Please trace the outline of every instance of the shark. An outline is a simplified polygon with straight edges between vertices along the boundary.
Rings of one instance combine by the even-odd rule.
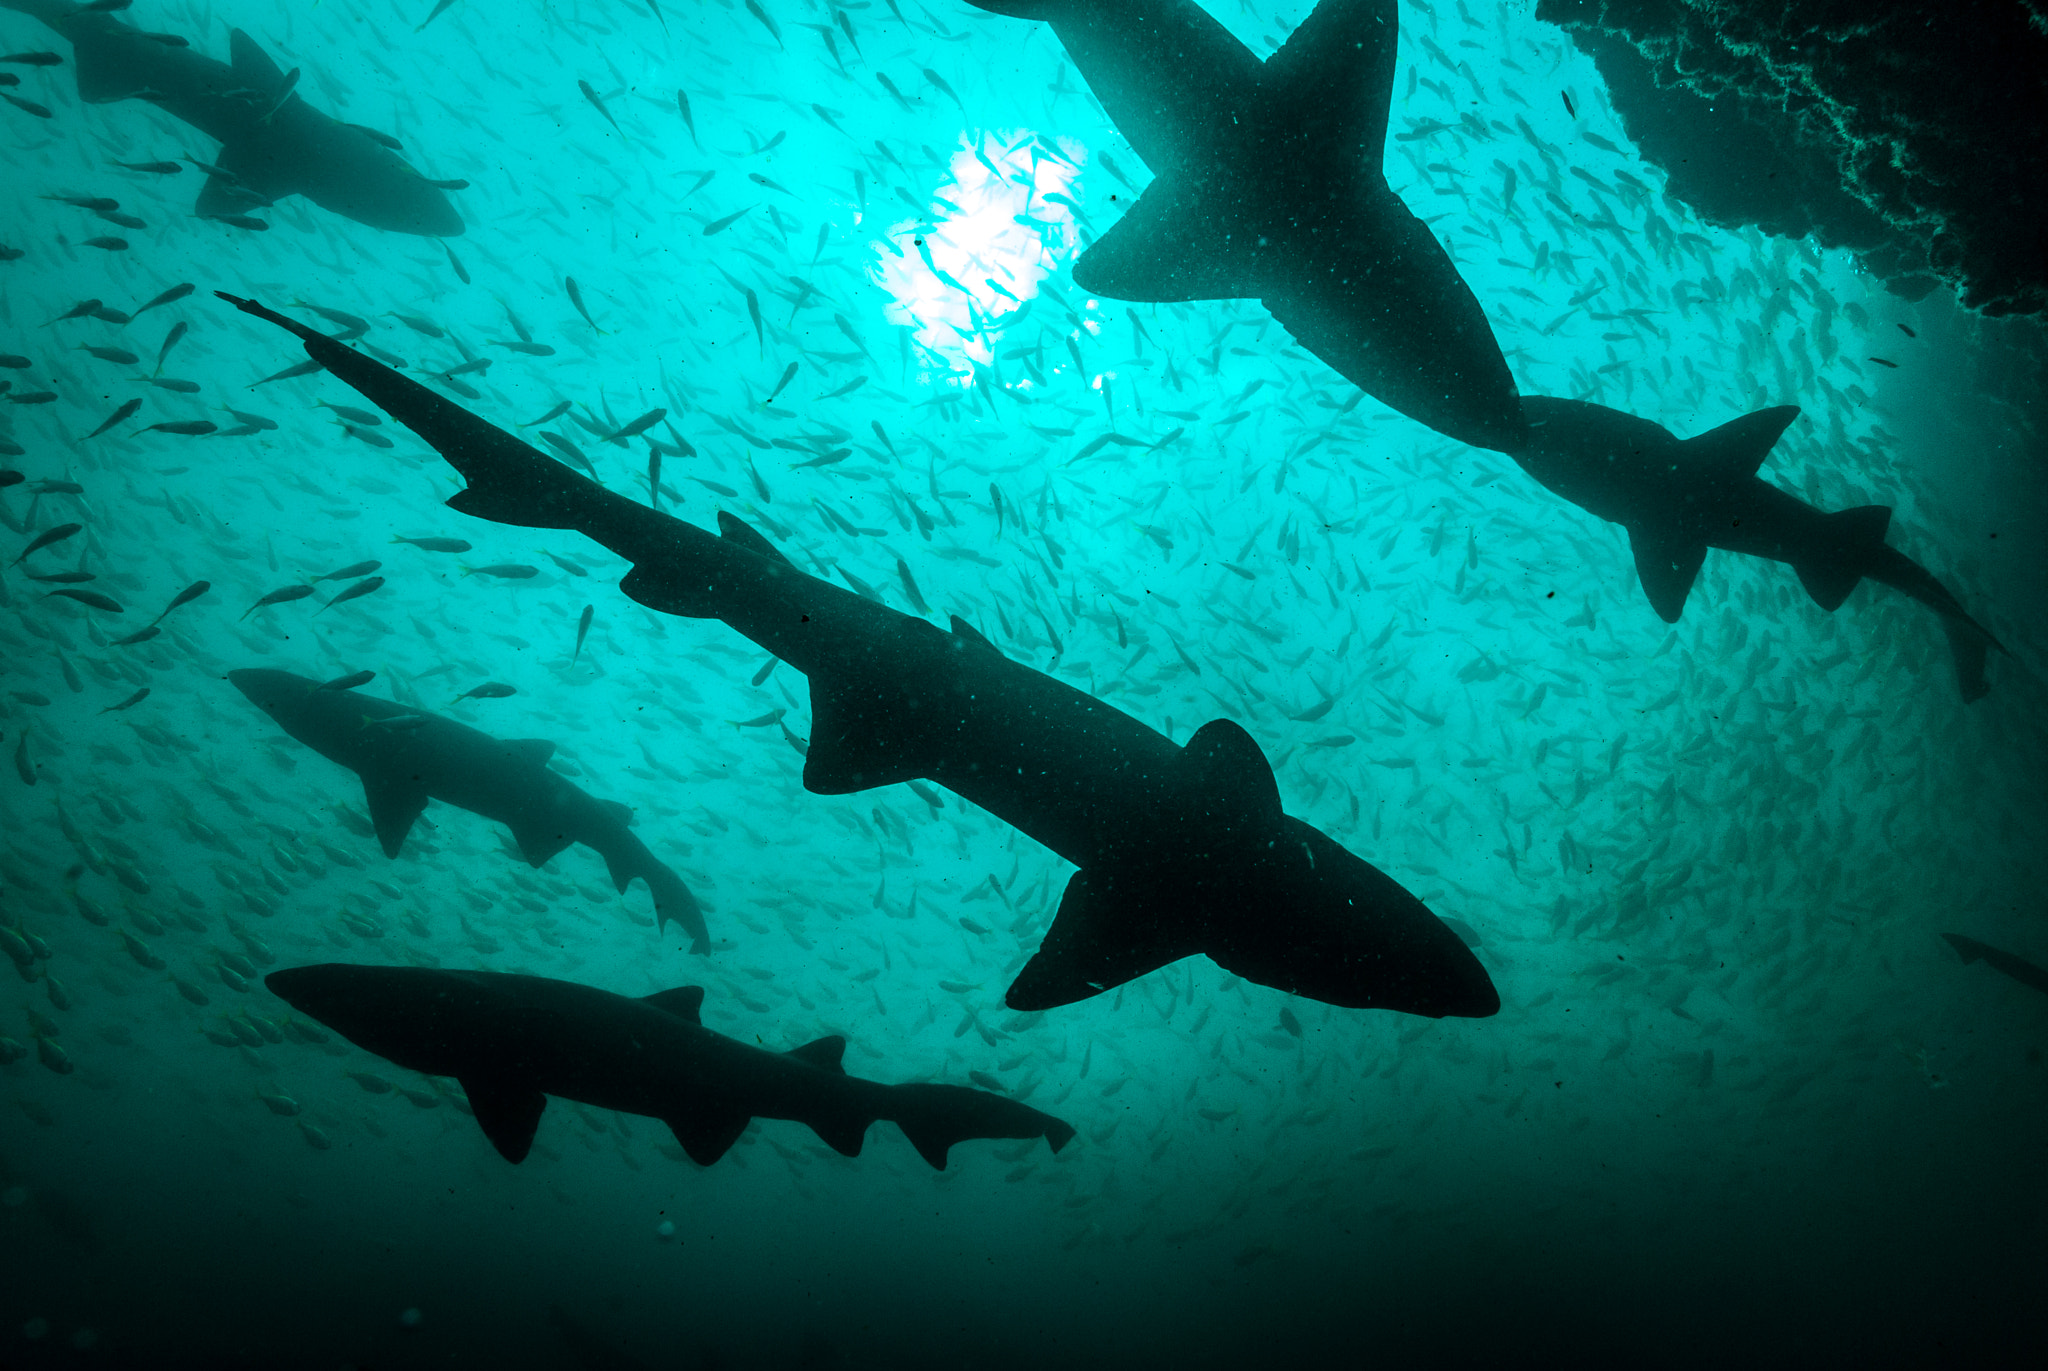
[[[800,571],[754,528],[720,511],[717,534],[608,490],[391,368],[251,300],[221,297],[296,334],[311,357],[437,449],[468,483],[447,504],[462,513],[514,526],[578,530],[633,564],[621,591],[659,613],[718,619],[809,678],[812,721],[802,780],[812,794],[841,795],[916,779],[930,780],[1012,825],[1076,866],[1041,945],[1006,991],[1008,1006],[1040,1011],[1078,1002],[1198,953],[1246,980],[1341,1007],[1384,1009],[1432,1017],[1488,1017],[1501,999],[1475,953],[1409,890],[1314,827],[1284,812],[1275,774],[1255,740],[1234,721],[1210,720],[1181,745],[1109,704],[1010,658],[957,615],[946,630]]]
[[[327,689],[311,679],[273,668],[229,671],[227,680],[293,738],[360,776],[373,829],[386,856],[395,859],[430,800],[436,799],[508,826],[526,862],[538,869],[572,844],[587,846],[603,858],[616,889],[623,894],[635,877],[645,881],[653,898],[659,930],[673,920],[691,937],[693,953],[709,951],[708,931],[700,905],[686,884],[630,831],[631,810],[620,803],[595,799],[548,766],[556,745],[541,739],[501,740],[459,722],[349,690]]]
[[[229,218],[298,194],[330,211],[369,226],[395,232],[441,237],[461,235],[465,224],[440,186],[422,176],[396,152],[396,140],[319,112],[297,92],[297,72],[285,73],[246,32],[231,30],[229,63],[203,56],[179,39],[139,30],[97,7],[52,0],[0,0],[0,9],[33,16],[72,44],[79,97],[88,104],[143,99],[219,142],[194,210],[202,218]]]
[[[999,1093],[940,1083],[884,1084],[847,1075],[841,1063],[846,1039],[833,1034],[780,1053],[715,1032],[701,1024],[702,986],[683,986],[636,998],[564,980],[501,972],[337,964],[285,968],[264,977],[271,993],[366,1050],[408,1070],[457,1079],[485,1136],[506,1160],[517,1165],[529,1154],[549,1096],[662,1120],[690,1159],[706,1167],[720,1160],[756,1117],[800,1122],[843,1156],[859,1156],[870,1124],[893,1120],[933,1169],[946,1169],[951,1146],[970,1139],[1045,1139],[1056,1154],[1075,1136],[1072,1125]]]
[[[1264,63],[1192,0],[969,0],[993,14],[1048,23],[1109,117],[1154,175],[1127,212],[1073,263],[1073,281],[1083,290],[1111,299],[1158,303],[1255,296],[1300,344],[1355,385],[1398,412],[1472,446],[1513,452],[1524,437],[1514,381],[1483,310],[1443,248],[1385,180],[1382,163],[1397,56],[1397,0],[1323,0]]]
[[[1964,935],[1943,932],[1942,937],[1947,941],[1965,964],[1973,964],[1981,960],[2006,976],[2040,993],[2048,994],[2048,969],[2018,956]]]
[[[1988,651],[2005,649],[1928,570],[1887,543],[1892,510],[1873,505],[1830,512],[1819,510],[1757,475],[1774,446],[1802,411],[1791,405],[1760,409],[1683,441],[1655,422],[1586,401],[1523,397],[1530,439],[1514,457],[1526,473],[1549,491],[1628,532],[1640,583],[1655,612],[1667,623],[1678,622],[1709,547],[1790,564],[1813,602],[1833,613],[1865,577],[1892,587],[1936,611],[1950,642],[1961,693],[1968,702],[1988,694]]]

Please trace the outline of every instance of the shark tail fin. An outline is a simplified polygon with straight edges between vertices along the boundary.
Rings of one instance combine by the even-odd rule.
[[[1819,607],[1831,613],[1843,603],[1875,561],[1884,545],[1892,510],[1882,506],[1863,506],[1825,515],[1827,534],[1823,548],[1794,565],[1802,586]]]
[[[1951,649],[1959,687],[1965,703],[1971,703],[1985,696],[1989,690],[1987,667],[1989,649],[1995,642],[1971,621],[1943,613],[1940,620]]]
[[[1951,933],[1945,933],[1941,935],[1957,953],[1965,965],[1980,961],[1986,946],[1976,940],[1965,936]]]
[[[1774,407],[1750,413],[1679,443],[1687,465],[1700,470],[1711,470],[1725,476],[1752,476],[1758,471],[1780,437],[1801,412],[1798,406],[1787,405]]]
[[[889,1113],[922,1157],[936,1170],[946,1170],[951,1145],[972,1139],[1023,1139],[1044,1136],[1055,1153],[1076,1135],[1072,1125],[1016,1101],[988,1092],[961,1086],[919,1083],[884,1087],[890,1095]]]

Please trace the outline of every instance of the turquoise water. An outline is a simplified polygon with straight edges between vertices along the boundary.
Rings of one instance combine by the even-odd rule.
[[[1675,628],[1643,601],[1623,532],[1551,499],[1504,457],[1458,446],[1383,408],[1295,346],[1254,300],[1140,307],[1079,293],[1066,272],[1146,180],[1046,29],[947,3],[867,6],[746,5],[457,3],[416,33],[429,5],[142,4],[123,16],[219,56],[242,27],[335,116],[394,134],[468,221],[447,243],[374,230],[289,198],[248,231],[191,216],[199,173],[152,177],[111,163],[213,155],[212,141],[139,101],[81,105],[68,67],[11,67],[52,118],[7,110],[0,351],[29,358],[0,412],[19,470],[84,492],[0,492],[11,548],[63,521],[86,529],[0,581],[0,746],[26,759],[0,783],[0,915],[51,953],[6,986],[0,1029],[27,1053],[0,1070],[0,1361],[345,1364],[945,1365],[1585,1354],[1699,1362],[1764,1345],[1787,1357],[1991,1347],[2039,1296],[2044,1000],[1946,948],[1948,930],[2041,958],[2041,718],[2037,477],[1973,385],[2007,339],[1941,302],[1890,299],[1844,254],[1699,224],[1631,151],[1590,63],[1518,6],[1407,6],[1385,173],[1473,285],[1524,392],[1594,399],[1690,434],[1772,403],[1804,407],[1764,474],[1821,506],[1894,505],[1894,543],[1937,571],[2009,646],[1986,701],[1962,705],[1934,616],[1876,585],[1824,615],[1785,568],[1714,553]],[[864,584],[896,607],[966,617],[1007,651],[1181,739],[1213,717],[1241,722],[1272,760],[1287,805],[1468,928],[1505,1001],[1496,1019],[1438,1022],[1295,1001],[1192,959],[1069,1009],[1015,1015],[1001,994],[1045,931],[1070,867],[955,797],[802,791],[803,681],[717,622],[658,617],[616,591],[625,564],[579,538],[482,524],[442,508],[458,478],[412,434],[339,415],[361,397],[321,375],[252,385],[303,360],[293,341],[211,299],[214,289],[361,316],[371,345],[423,376],[488,356],[467,406],[508,429],[546,414],[613,488],[649,493],[645,454],[601,434],[664,407],[663,506],[699,524],[735,510],[821,576]],[[794,1123],[757,1123],[717,1167],[693,1167],[657,1122],[556,1102],[525,1165],[502,1162],[451,1095],[356,1050],[265,1037],[290,1011],[233,969],[334,960],[525,970],[633,993],[704,984],[706,1025],[775,1048],[842,1032],[853,1072],[884,1081],[986,1077],[1081,1130],[1074,1145],[969,1142],[936,1174],[885,1124],[846,1160]],[[704,901],[716,951],[700,959],[581,847],[531,871],[496,826],[438,804],[395,862],[365,834],[356,778],[286,738],[221,678],[250,665],[340,677],[501,736],[552,739],[565,775],[636,812],[636,832]],[[368,559],[384,587],[321,611],[330,592],[237,616],[267,593]],[[28,567],[91,570],[121,616],[44,594]],[[1217,15],[1263,56],[1307,13],[1298,5]],[[198,292],[126,323],[56,318],[90,297],[126,312],[181,281]],[[276,423],[244,437],[141,431],[234,409]],[[199,579],[212,588],[135,646],[111,646]],[[117,230],[50,196],[113,197],[146,227]],[[23,15],[3,16],[8,51],[69,48]],[[196,393],[139,385],[173,325],[188,325],[160,369]],[[381,1073],[422,1097],[368,1093],[348,1073]],[[467,539],[470,553],[426,553],[394,536]],[[517,693],[450,703],[485,680]],[[88,438],[129,397],[142,412]]]

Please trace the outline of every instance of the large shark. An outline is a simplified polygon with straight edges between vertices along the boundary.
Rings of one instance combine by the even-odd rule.
[[[383,136],[319,113],[296,92],[296,84],[240,29],[230,31],[230,64],[203,56],[177,40],[139,30],[106,13],[62,0],[0,0],[0,8],[33,16],[72,43],[79,97],[90,104],[142,98],[220,143],[211,165],[228,175],[210,175],[194,206],[201,217],[239,216],[292,195],[302,195],[332,212],[379,229],[431,236],[461,235],[465,225],[442,190],[406,163]]]
[[[719,619],[810,678],[813,721],[803,780],[810,792],[836,795],[926,777],[1013,825],[1077,866],[1049,932],[1006,995],[1012,1009],[1042,1010],[1085,999],[1189,955],[1203,954],[1243,978],[1339,1006],[1476,1017],[1497,1013],[1500,999],[1487,974],[1465,943],[1408,891],[1319,831],[1284,813],[1275,776],[1257,744],[1239,725],[1219,719],[1199,727],[1184,747],[1102,701],[1010,659],[958,617],[947,631],[801,572],[746,523],[721,512],[722,537],[607,490],[394,370],[254,302],[222,297],[299,335],[309,355],[433,445],[469,483],[447,503],[462,513],[519,526],[578,530],[634,564],[621,589],[661,613]]]
[[[360,776],[372,822],[386,857],[395,858],[431,798],[507,825],[527,862],[539,868],[573,843],[589,847],[603,858],[616,888],[623,893],[635,876],[645,880],[654,899],[658,928],[673,919],[691,936],[695,953],[708,951],[708,935],[702,911],[688,886],[629,830],[630,810],[624,805],[596,799],[547,766],[556,744],[538,739],[500,740],[458,722],[348,690],[325,689],[309,678],[273,669],[245,669],[228,672],[228,680],[293,738]]]
[[[775,1052],[716,1033],[700,1024],[703,987],[684,986],[637,999],[557,979],[494,972],[325,964],[275,971],[264,979],[271,992],[366,1050],[407,1069],[458,1080],[484,1133],[505,1159],[516,1164],[528,1156],[548,1095],[664,1121],[692,1160],[709,1167],[731,1147],[755,1116],[801,1122],[842,1155],[859,1155],[870,1123],[894,1120],[932,1167],[944,1170],[951,1146],[967,1139],[1044,1137],[1056,1153],[1075,1135],[1070,1124],[1001,1095],[968,1087],[921,1083],[888,1085],[847,1076],[841,1064],[845,1038],[829,1035],[787,1052]]]
[[[1813,601],[1829,613],[1839,607],[1864,577],[1892,586],[1938,612],[1952,648],[1961,691],[1967,701],[1987,693],[1987,649],[2005,650],[1924,567],[1885,543],[1892,511],[1877,505],[1824,513],[1756,475],[1784,430],[1801,414],[1797,406],[1781,406],[1751,413],[1684,441],[1654,422],[1585,401],[1527,397],[1522,400],[1530,437],[1515,459],[1539,483],[1570,502],[1628,530],[1640,582],[1654,609],[1666,622],[1677,623],[1709,547],[1790,563]]]
[[[1121,134],[1156,175],[1125,216],[1074,262],[1074,283],[1103,297],[1147,303],[1256,296],[1300,343],[1354,384],[1397,411],[1467,444],[1512,452],[1523,438],[1514,382],[1481,307],[1437,241],[1386,183],[1381,164],[1397,55],[1397,0],[1324,0],[1264,63],[1191,0],[969,0],[984,11],[1049,23]]]

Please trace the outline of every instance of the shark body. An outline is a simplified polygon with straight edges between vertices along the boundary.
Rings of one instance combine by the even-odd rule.
[[[0,0],[0,7],[34,17],[72,43],[79,98],[90,104],[142,98],[220,143],[211,164],[229,176],[210,175],[194,206],[201,217],[239,216],[292,195],[302,195],[334,213],[383,230],[431,236],[459,236],[465,225],[441,188],[424,179],[390,147],[362,129],[315,110],[253,39],[237,28],[230,33],[231,62],[224,63],[65,0]]]
[[[1074,283],[1104,297],[1147,303],[1256,296],[1304,347],[1381,402],[1458,441],[1513,452],[1524,438],[1513,379],[1481,307],[1441,246],[1386,183],[1381,167],[1397,55],[1398,7],[1394,0],[1324,0],[1264,63],[1192,0],[969,0],[990,13],[1048,22],[1120,133],[1156,175],[1124,217],[1075,261]]]
[[[505,1159],[516,1164],[528,1155],[549,1095],[664,1121],[692,1160],[709,1167],[729,1149],[755,1116],[801,1122],[842,1155],[859,1155],[870,1123],[895,1120],[933,1168],[945,1169],[950,1146],[970,1138],[1045,1139],[1056,1153],[1075,1135],[1072,1125],[996,1093],[946,1084],[882,1084],[846,1075],[841,1064],[845,1038],[826,1036],[788,1052],[774,1052],[717,1033],[701,1025],[702,987],[685,986],[637,999],[557,979],[495,972],[325,964],[273,972],[264,979],[271,992],[366,1050],[407,1069],[458,1080],[484,1133]]]
[[[1791,564],[1814,603],[1832,613],[1865,577],[1893,587],[1937,611],[1952,646],[1960,688],[1968,701],[1988,692],[1987,649],[2002,647],[1924,567],[1885,543],[1892,511],[1880,505],[1822,512],[1757,475],[1777,440],[1801,412],[1796,406],[1779,406],[1749,414],[1683,441],[1657,423],[1589,402],[1526,396],[1522,401],[1530,438],[1515,460],[1548,490],[1594,515],[1627,528],[1642,588],[1661,619],[1677,623],[1709,547]]]
[[[1104,702],[1008,658],[958,617],[947,631],[799,571],[748,525],[721,512],[719,536],[609,491],[390,368],[252,302],[222,297],[301,336],[311,357],[433,445],[469,482],[449,506],[503,524],[579,530],[634,564],[621,589],[658,612],[719,619],[810,678],[813,721],[803,780],[812,793],[843,794],[925,777],[1016,827],[1077,866],[1050,930],[1005,997],[1012,1009],[1043,1010],[1087,998],[1190,955],[1203,954],[1243,978],[1339,1006],[1478,1018],[1498,1012],[1499,994],[1467,945],[1396,881],[1282,809],[1276,778],[1257,744],[1240,726],[1220,718],[1199,728],[1184,747]]]
[[[627,807],[595,798],[547,767],[556,745],[540,739],[501,740],[455,721],[350,691],[319,689],[319,682],[280,670],[246,669],[228,673],[229,682],[296,740],[360,776],[372,824],[387,857],[395,858],[431,798],[507,825],[527,862],[538,869],[573,843],[589,847],[604,859],[615,886],[622,894],[635,876],[647,882],[661,926],[673,919],[692,937],[694,952],[708,951],[708,935],[702,911],[687,885],[630,831]]]

